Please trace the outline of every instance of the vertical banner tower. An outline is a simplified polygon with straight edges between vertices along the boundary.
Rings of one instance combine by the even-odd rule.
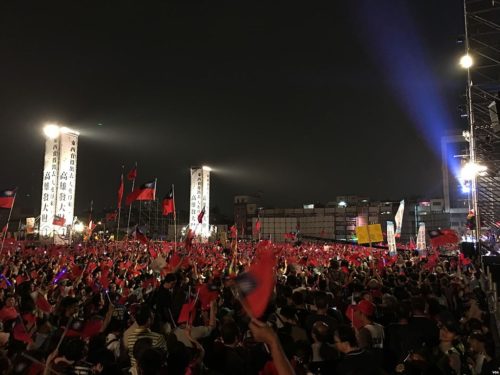
[[[70,240],[67,231],[69,226],[73,224],[76,181],[77,155],[78,145],[78,132],[65,127],[60,127],[56,125],[48,125],[43,129],[46,137],[44,166],[42,190],[41,212],[40,217],[40,227],[39,229],[41,238],[48,238],[53,237],[55,243],[66,243]]]
[[[190,206],[190,214],[189,227],[194,231],[196,235],[199,235],[204,238],[208,238],[210,235],[209,214],[210,210],[210,176],[211,168],[205,166],[201,167],[191,167],[191,183]]]

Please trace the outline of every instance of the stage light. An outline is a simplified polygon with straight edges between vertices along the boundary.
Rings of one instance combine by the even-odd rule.
[[[461,178],[465,181],[469,181],[473,179],[477,176],[484,176],[487,172],[487,167],[476,163],[467,162],[462,168],[461,171]]]
[[[77,222],[74,226],[74,228],[75,232],[80,233],[82,233],[84,229],[84,225],[81,222]]]
[[[211,172],[212,171],[211,167],[207,166],[202,166],[202,169],[205,171]]]
[[[463,56],[462,56],[459,62],[462,68],[467,69],[469,69],[473,64],[473,60],[471,56],[467,54]]]
[[[65,127],[61,127],[60,129],[60,133],[70,133],[74,134],[79,135],[79,132],[69,128]]]
[[[54,139],[58,137],[60,133],[60,130],[59,126],[52,124],[47,124],[43,129],[44,133],[47,138]]]

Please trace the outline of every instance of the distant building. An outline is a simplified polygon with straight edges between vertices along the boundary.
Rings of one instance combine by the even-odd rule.
[[[260,232],[261,238],[270,238],[277,241],[283,241],[286,233],[299,232],[304,237],[314,237],[327,239],[352,241],[355,237],[355,227],[370,224],[381,224],[383,232],[386,232],[387,221],[394,221],[394,217],[399,205],[399,201],[372,201],[367,197],[352,196],[338,196],[335,201],[329,202],[323,207],[312,204],[304,204],[302,208],[263,208],[259,210],[261,228]],[[418,223],[425,222],[427,229],[445,228],[450,227],[450,214],[444,211],[444,199],[429,199],[431,200],[406,201],[402,227],[401,239],[408,242],[411,237],[415,239],[418,228]],[[235,219],[238,212],[239,218],[235,220],[239,228],[245,228],[245,238],[258,237],[254,231],[257,215],[257,209],[258,205],[246,196],[236,196],[235,201]]]

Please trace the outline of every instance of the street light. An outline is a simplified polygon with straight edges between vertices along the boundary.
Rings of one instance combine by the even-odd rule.
[[[210,172],[212,171],[211,167],[207,166],[202,166],[202,169],[205,171]]]
[[[474,63],[472,58],[469,54],[465,54],[465,55],[461,57],[459,63],[462,68],[467,69],[471,68],[473,64]]]

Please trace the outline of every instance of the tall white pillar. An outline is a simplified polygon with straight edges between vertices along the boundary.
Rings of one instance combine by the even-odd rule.
[[[203,167],[195,167],[191,168],[191,183],[190,206],[190,215],[189,226],[196,234],[206,238],[210,236],[209,214],[210,210],[210,173],[211,169],[205,166]],[[200,213],[204,208],[205,211],[201,225],[198,219]]]
[[[46,138],[41,207],[40,222],[39,232],[42,238],[52,237],[56,235],[54,239],[57,242],[64,243],[68,241],[66,236],[67,226],[73,224],[76,181],[78,140],[79,132],[63,127],[59,127],[55,125],[48,125],[45,129]],[[55,216],[64,218],[64,225],[53,225]]]

